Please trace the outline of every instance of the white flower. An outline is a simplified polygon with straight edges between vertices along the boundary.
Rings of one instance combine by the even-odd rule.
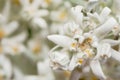
[[[3,77],[3,80],[5,76],[5,79],[9,80],[11,78],[12,74],[12,67],[11,63],[8,58],[4,55],[0,55],[0,67],[1,65],[0,72],[0,76]]]
[[[0,37],[1,39],[10,35],[14,32],[15,32],[16,29],[18,29],[18,22],[17,21],[13,21],[9,22],[10,8],[10,0],[7,0],[3,10],[1,13],[0,18]]]
[[[68,18],[67,19],[68,15],[68,11],[64,8],[61,8],[55,11],[51,11],[50,18],[52,21],[65,22]]]
[[[37,67],[38,69],[39,79],[44,80],[49,80],[47,79],[51,80],[55,80],[55,78],[51,69],[49,65],[49,60],[47,59],[42,62],[38,62]]]
[[[1,44],[2,52],[4,53],[8,53],[14,55],[17,53],[22,53],[26,51],[26,49],[24,45],[23,44],[23,43],[25,40],[27,36],[27,34],[23,32],[22,33],[16,36],[10,38],[6,38],[2,39]]]
[[[81,16],[79,18],[81,22],[78,26],[76,23],[69,23],[65,29],[66,32],[68,33],[69,30],[69,35],[51,35],[47,38],[59,46],[63,47],[63,49],[65,49],[69,50],[73,52],[72,59],[71,57],[69,65],[67,69],[72,71],[75,67],[80,66],[88,60],[88,63],[90,63],[90,66],[94,74],[100,78],[101,79],[106,79],[106,77],[103,72],[100,65],[99,60],[104,59],[106,59],[112,57],[119,61],[120,53],[111,48],[113,47],[111,46],[118,45],[120,42],[119,40],[114,40],[110,37],[108,35],[118,24],[116,20],[112,17],[108,17],[108,16],[111,11],[107,8],[108,7],[104,8],[99,17],[100,17],[100,24],[97,24],[97,27],[92,29],[88,29],[86,32],[85,28],[81,27],[79,27],[79,25],[81,26],[85,23],[82,23]],[[75,11],[72,13],[76,14],[79,13],[78,15],[78,18],[80,13],[82,16],[82,11],[81,13],[82,7],[80,6],[78,6],[72,9]],[[73,34],[70,32],[77,31]],[[60,57],[59,58],[64,55],[62,53]],[[71,36],[70,36],[71,34],[73,35]],[[77,15],[75,15],[76,16],[77,18]],[[106,20],[105,22],[103,21]],[[63,56],[62,58],[64,58]],[[57,61],[56,59],[55,61]]]
[[[41,28],[46,28],[47,27],[47,23],[46,22],[42,17],[47,16],[48,15],[48,11],[44,9],[39,9],[41,2],[41,0],[36,0],[32,1],[32,4],[29,0],[23,1],[25,0],[20,0],[20,2],[22,5],[21,15],[23,19],[27,20],[25,21],[30,21],[31,19],[31,23],[33,26],[37,26]]]

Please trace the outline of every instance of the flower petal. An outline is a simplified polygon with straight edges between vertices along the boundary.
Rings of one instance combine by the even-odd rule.
[[[48,39],[55,43],[56,44],[60,45],[61,47],[65,47],[69,48],[71,46],[72,40],[72,39],[66,36],[60,35],[52,35],[48,36]]]
[[[10,13],[10,0],[7,0],[3,10],[2,13],[3,17],[4,16],[6,22],[8,18]]]
[[[104,22],[110,13],[112,11],[107,7],[105,7],[100,14],[101,22]]]
[[[108,43],[112,46],[114,46],[120,44],[120,40],[116,40],[108,39],[104,39],[103,41],[102,39],[102,43]]]
[[[38,17],[34,18],[32,21],[32,24],[33,26],[37,26],[44,29],[47,28],[47,24],[45,20],[42,18],[36,18]]]
[[[96,54],[95,58],[100,58],[101,57],[106,58],[107,56],[107,58],[111,56],[111,51],[110,53],[111,47],[109,44],[105,43],[102,43],[98,45],[97,50],[97,56]]]
[[[72,8],[71,7],[71,11],[73,15],[74,16],[76,21],[81,25],[82,25],[83,17],[83,13],[81,12],[83,8],[82,6],[77,6]]]
[[[7,36],[13,33],[19,26],[18,22],[17,21],[13,21],[7,25],[6,24],[4,28]]]
[[[106,78],[106,77],[103,72],[101,68],[101,66],[98,60],[93,60],[90,62],[90,66],[94,74],[102,80],[105,80]]]
[[[94,30],[94,34],[98,37],[101,37],[102,36],[103,38],[103,34],[105,37],[105,33],[107,35],[111,30],[112,32],[112,30],[117,24],[116,20],[113,18],[108,19],[103,25],[102,25]]]
[[[120,52],[117,51],[112,49],[111,52],[111,57],[120,62]]]

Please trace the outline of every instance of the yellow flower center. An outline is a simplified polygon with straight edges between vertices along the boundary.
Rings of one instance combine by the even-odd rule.
[[[2,29],[0,29],[0,39],[4,37],[5,37],[5,31]]]
[[[92,57],[92,52],[88,49],[85,50],[85,51],[89,57]]]
[[[80,58],[78,62],[80,64],[82,64],[84,60],[81,58]]]
[[[59,16],[60,20],[64,20],[66,16],[67,15],[65,11],[61,12]]]
[[[19,50],[18,47],[14,46],[13,48],[12,46],[13,51],[16,53],[18,53]]]
[[[71,46],[75,48],[77,45],[77,43],[72,43]]]
[[[46,3],[49,4],[51,3],[51,0],[45,0]]]
[[[41,45],[36,44],[33,49],[34,54],[35,53],[39,53],[41,49],[40,46]]]

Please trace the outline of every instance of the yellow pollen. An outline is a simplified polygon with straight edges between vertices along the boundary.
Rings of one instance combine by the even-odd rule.
[[[76,43],[72,43],[71,45],[72,47],[76,47],[78,45]]]
[[[89,46],[84,43],[81,44],[79,44],[79,48],[83,51]]]
[[[12,3],[18,6],[19,4],[20,6],[20,4],[19,0],[12,0]]]
[[[5,31],[2,29],[0,29],[0,39],[4,37],[5,37]]]
[[[36,44],[33,49],[34,54],[35,53],[39,53],[40,51],[40,45]]]
[[[45,0],[46,3],[49,4],[51,3],[51,0]]]
[[[85,42],[91,43],[92,41],[92,37],[91,39],[90,37],[86,39]]]
[[[19,51],[18,47],[12,47],[13,51],[16,53]]]
[[[88,49],[85,50],[85,52],[89,55],[87,56],[92,57],[92,54],[90,50]]]
[[[81,65],[83,63],[83,59],[79,59],[78,63],[79,62]]]
[[[60,13],[59,18],[62,20],[64,20],[66,16],[66,12],[64,11]]]

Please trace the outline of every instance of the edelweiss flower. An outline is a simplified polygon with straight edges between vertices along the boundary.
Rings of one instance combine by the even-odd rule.
[[[24,45],[23,44],[23,43],[25,40],[27,36],[28,35],[24,32],[20,33],[20,34],[10,38],[5,38],[1,40],[1,53],[5,53],[6,55],[6,53],[14,55],[17,53],[22,53],[26,51],[26,49]]]
[[[44,9],[39,9],[41,2],[41,0],[33,0],[31,3],[29,0],[25,0],[24,2],[24,0],[20,0],[20,2],[22,5],[21,15],[25,20],[30,21],[32,22],[30,23],[34,26],[37,26],[42,28],[46,28],[47,27],[47,23],[46,22],[42,17],[44,17],[48,15],[48,11]]]
[[[120,40],[113,40],[113,39],[109,37],[109,33],[113,30],[115,26],[118,26],[118,24],[114,18],[112,17],[105,18],[109,13],[111,11],[107,9],[109,8],[104,8],[102,12],[100,18],[100,24],[97,24],[97,27],[90,29],[86,31],[85,28],[83,30],[83,19],[84,17],[82,11],[81,13],[82,7],[78,6],[76,7],[75,8],[75,13],[79,13],[78,15],[74,15],[78,20],[77,19],[75,24],[75,22],[71,23],[68,23],[65,30],[65,34],[66,32],[70,35],[69,36],[61,35],[52,35],[48,36],[49,41],[50,40],[59,46],[63,47],[63,49],[66,49],[72,52],[73,53],[72,57],[69,62],[64,62],[67,58],[67,57],[62,57],[64,56],[63,52],[56,52],[58,53],[51,52],[50,53],[50,58],[52,62],[57,62],[57,67],[60,66],[59,67],[64,69],[64,67],[61,67],[62,63],[67,63],[67,69],[71,71],[76,67],[79,66],[84,65],[84,64],[87,60],[93,72],[93,73],[101,79],[106,79],[106,77],[102,71],[99,61],[99,60],[109,58],[111,57],[119,61],[120,61],[120,53],[112,48],[112,46],[119,44],[120,44]],[[57,59],[57,61],[55,55],[59,55]],[[53,48],[53,49],[52,51],[53,51],[57,48]],[[78,22],[79,19],[79,24],[77,24]],[[104,15],[106,12],[106,16]],[[105,11],[104,10],[107,10],[107,12]],[[103,20],[104,22],[104,23],[102,22]],[[78,16],[79,18],[76,17]],[[53,53],[54,53],[54,56],[53,55]],[[60,55],[58,54],[61,53]],[[65,58],[66,58],[66,59],[62,59]],[[74,9],[73,7],[72,9]],[[99,20],[98,18],[97,20]],[[58,65],[59,63],[60,65]],[[104,21],[105,20],[107,21]]]
[[[4,38],[5,37],[10,36],[18,27],[18,23],[19,22],[15,21],[8,22],[9,18],[10,10],[10,0],[7,0],[6,3],[6,5],[5,5],[3,10],[0,15],[0,39]]]
[[[28,49],[30,52],[27,54],[32,57],[35,56],[37,60],[38,59],[43,59],[48,58],[47,51],[48,53],[49,49],[48,47],[45,43],[44,44],[42,40],[37,38],[32,38],[34,39],[29,40],[27,45]]]

